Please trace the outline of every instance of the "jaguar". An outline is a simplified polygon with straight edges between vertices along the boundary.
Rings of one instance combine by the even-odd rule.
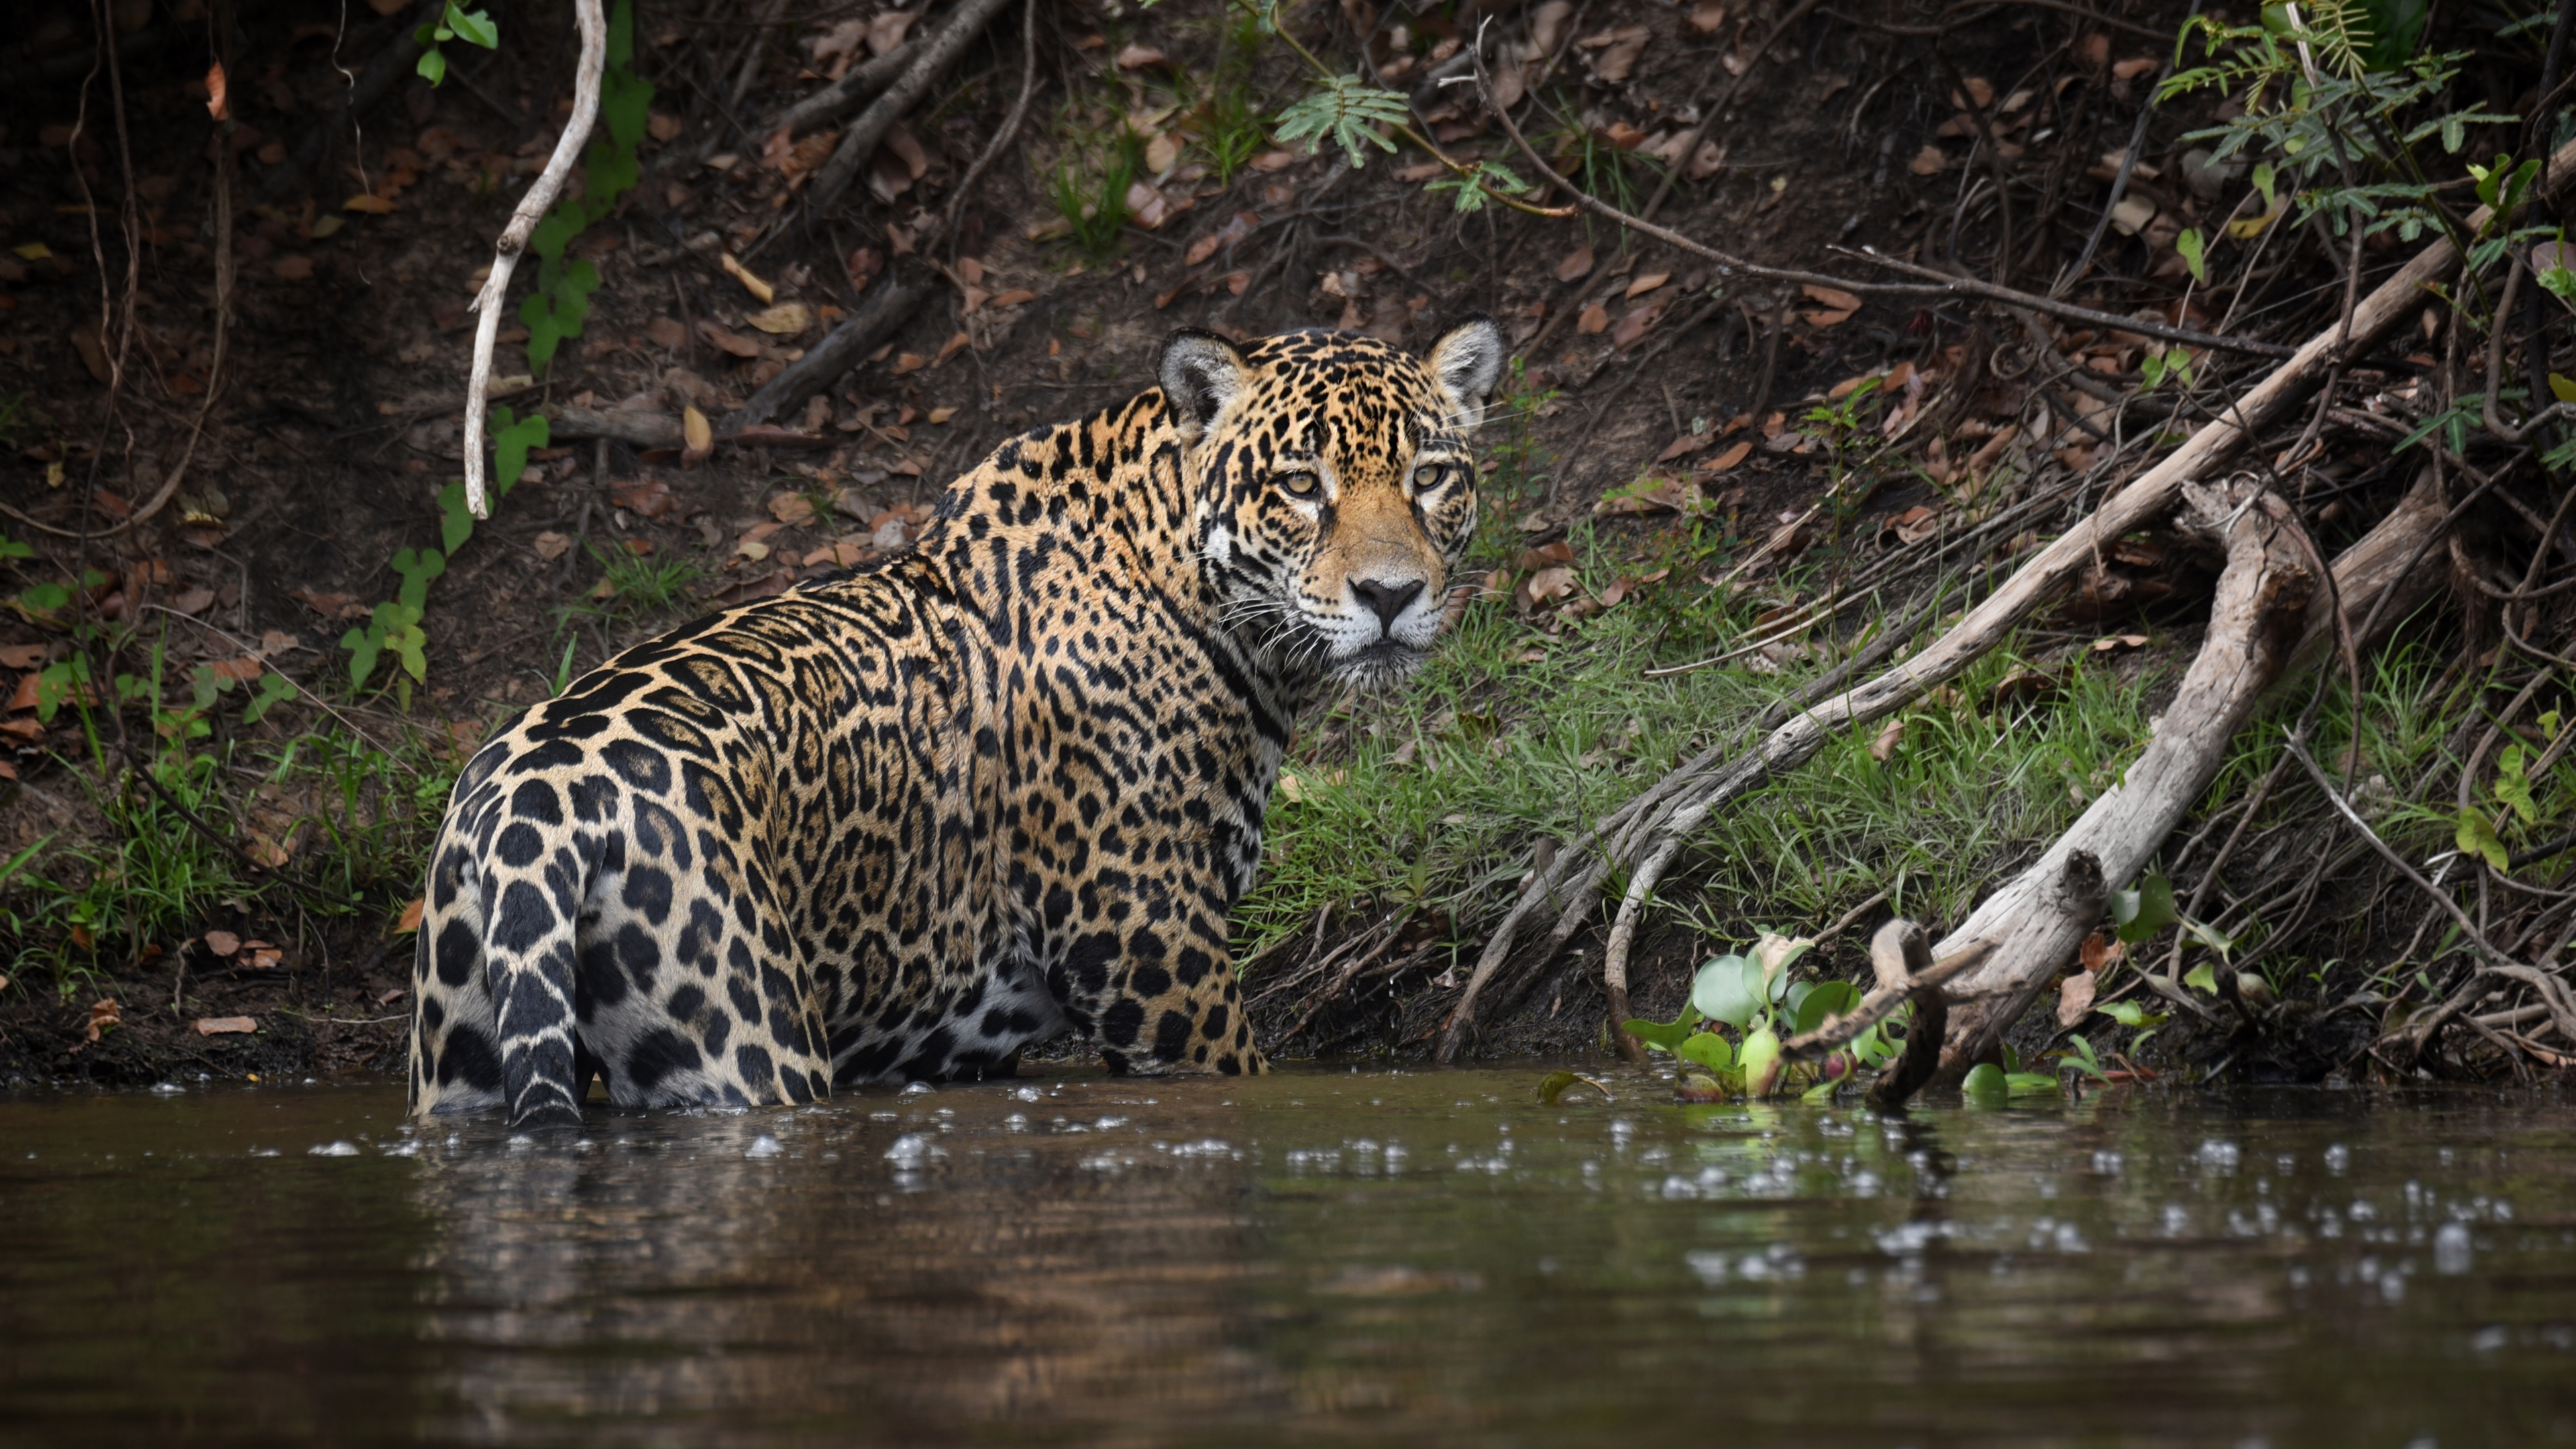
[[[1416,669],[1445,627],[1456,570],[1476,524],[1476,465],[1467,445],[1503,369],[1507,344],[1488,317],[1453,327],[1420,358],[1368,335],[1315,329],[1237,343],[1189,328],[1162,344],[1152,389],[1090,417],[1013,436],[947,487],[909,550],[704,618],[626,651],[496,733],[462,769],[431,852],[415,958],[408,1101],[416,1115],[505,1108],[511,1127],[576,1126],[596,1080],[622,1109],[806,1104],[850,1084],[1008,1075],[1024,1047],[1071,1033],[1116,1072],[1264,1072],[1229,953],[1228,917],[1258,866],[1267,803],[1298,716],[1335,690],[1384,686]]]

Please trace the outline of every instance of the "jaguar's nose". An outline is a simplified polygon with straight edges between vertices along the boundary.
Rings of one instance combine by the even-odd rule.
[[[1353,579],[1350,586],[1362,604],[1375,614],[1381,623],[1381,635],[1391,635],[1398,619],[1406,608],[1423,593],[1425,584],[1419,579],[1400,583]]]

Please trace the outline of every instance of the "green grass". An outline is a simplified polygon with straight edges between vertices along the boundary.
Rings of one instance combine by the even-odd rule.
[[[305,840],[283,869],[295,878],[390,917],[419,888],[420,867],[462,758],[435,735],[407,727],[392,735],[391,754],[325,713],[274,734],[223,734],[192,747],[165,740],[149,768],[169,799],[100,762],[102,755],[67,760],[54,782],[76,784],[96,814],[92,829],[49,838],[0,889],[0,933],[18,973],[44,972],[61,993],[78,991],[107,966],[143,957],[150,946],[168,947],[219,914],[236,908],[271,915],[343,916],[354,909],[293,890],[192,827],[181,809],[227,841],[247,841],[256,823]]]
[[[1625,605],[1546,640],[1495,602],[1476,605],[1421,676],[1404,693],[1348,700],[1302,732],[1291,761],[1302,799],[1273,795],[1264,873],[1237,915],[1238,947],[1247,954],[1312,923],[1318,911],[1413,903],[1452,916],[1463,948],[1507,903],[1537,837],[1570,841],[1677,763],[1753,719],[1807,676],[1722,667],[1656,680],[1642,670],[1696,658],[1713,640],[1677,641],[1654,609]],[[1919,708],[1888,762],[1871,757],[1875,727],[1844,735],[1801,770],[1722,813],[1700,835],[1696,862],[1661,885],[1658,903],[1717,943],[1742,943],[1762,928],[1810,932],[1884,888],[1896,909],[1930,920],[1958,920],[1974,894],[2058,835],[2145,743],[2147,681],[2076,660],[2057,698],[1992,707],[1994,684],[2027,662],[2009,647],[1992,654],[1954,687],[1956,703]]]

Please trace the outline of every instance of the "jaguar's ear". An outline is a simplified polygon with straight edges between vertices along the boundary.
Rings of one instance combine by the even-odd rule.
[[[1157,367],[1159,381],[1185,438],[1193,440],[1214,421],[1227,404],[1249,387],[1250,366],[1230,342],[1211,332],[1190,327],[1175,331],[1165,342]]]
[[[1477,313],[1452,329],[1433,346],[1427,362],[1456,427],[1472,429],[1481,421],[1483,409],[1502,377],[1509,347],[1501,330],[1491,317]]]

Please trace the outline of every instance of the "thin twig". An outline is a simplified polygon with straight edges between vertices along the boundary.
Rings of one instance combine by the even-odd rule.
[[[490,518],[486,479],[486,399],[503,306],[511,276],[539,221],[554,202],[588,140],[598,112],[605,61],[607,24],[601,0],[575,0],[576,17],[582,39],[573,111],[543,171],[522,198],[495,246],[495,257],[485,284],[470,309],[480,313],[466,394],[463,437],[467,505],[475,519]]]

